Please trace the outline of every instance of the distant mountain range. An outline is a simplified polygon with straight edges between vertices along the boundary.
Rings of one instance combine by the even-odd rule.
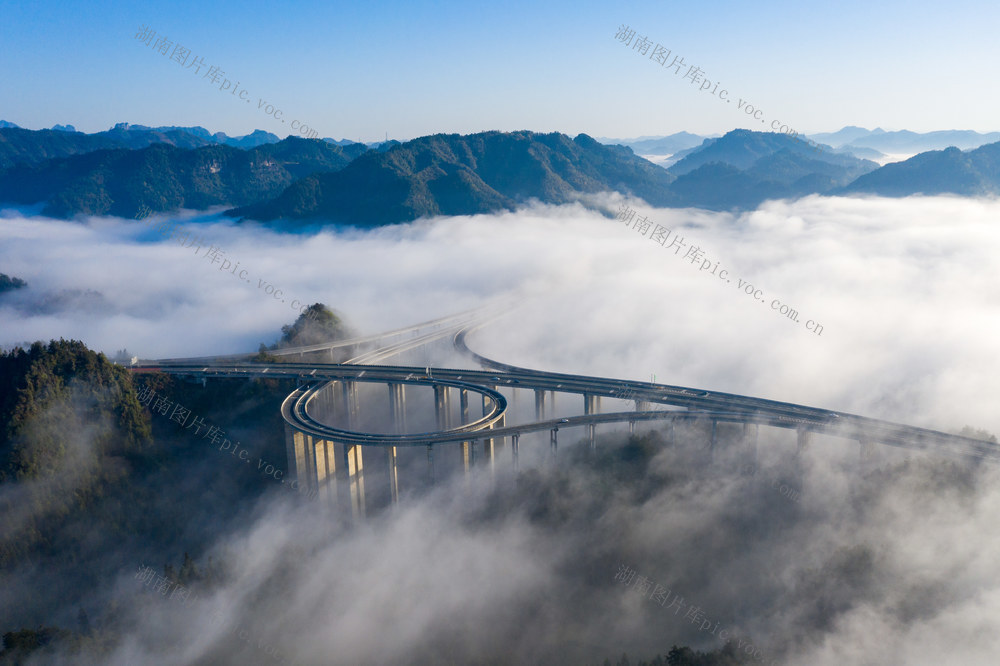
[[[157,143],[164,143],[182,148],[195,148],[213,145],[224,145],[245,149],[249,149],[268,144],[278,143],[281,139],[273,134],[259,129],[242,137],[230,137],[222,132],[212,133],[201,126],[187,127],[171,126],[151,127],[126,123],[118,123],[107,131],[90,134],[78,133],[73,125],[56,125],[50,130],[25,130],[8,121],[0,120],[0,169],[9,167],[19,163],[37,163],[46,159],[61,157],[108,148],[138,149]],[[355,145],[379,148],[397,143],[393,141],[364,144],[345,139],[337,140],[326,137],[323,141],[342,147]]]
[[[1000,194],[1000,143],[991,143],[967,152],[951,147],[938,151],[924,152],[902,162],[892,163],[859,178],[837,191],[844,194],[864,193],[895,197],[917,194],[933,195],[940,194],[955,194],[965,196],[986,196]]]
[[[273,144],[263,131],[233,139],[237,145],[219,144],[226,136],[199,128],[121,126],[92,135],[64,130],[0,128],[0,202],[44,205],[43,214],[69,219],[77,214],[135,216],[143,206],[155,211],[229,206],[228,215],[263,221],[291,229],[316,222],[366,227],[410,221],[422,216],[474,214],[508,210],[532,201],[554,204],[585,200],[588,194],[615,191],[644,199],[654,206],[733,210],[753,209],[765,200],[803,196],[866,193],[887,196],[926,194],[992,195],[1000,193],[1000,141],[965,152],[952,148],[922,153],[904,161],[883,166],[830,147],[818,151],[783,134],[735,130],[715,139],[673,134],[674,148],[698,138],[699,144],[677,151],[668,170],[650,163],[625,146],[603,144],[583,133],[574,138],[559,133],[487,132],[469,135],[439,134],[406,142],[388,141],[374,149],[359,143],[289,138]],[[844,128],[830,142],[867,140],[880,134],[859,128]],[[949,133],[931,133],[935,142]],[[977,139],[969,133],[957,133],[969,141]]]
[[[489,132],[464,136],[455,134],[423,137],[395,146],[384,152],[368,152],[339,172],[315,174],[294,184],[274,200],[231,210],[227,214],[265,221],[284,220],[327,220],[337,223],[370,226],[409,221],[425,215],[462,215],[509,209],[533,199],[546,203],[562,203],[577,200],[581,194],[613,190],[633,193],[656,205],[672,205],[674,198],[669,188],[673,175],[633,154],[628,148],[603,145],[583,133],[574,139],[560,133],[542,134],[522,131],[509,133]]]
[[[668,136],[632,139],[619,139],[597,138],[600,143],[614,145],[626,145],[639,155],[673,155],[683,150],[696,147],[704,141],[706,137],[686,132],[679,132]]]
[[[932,150],[940,150],[952,146],[967,150],[1000,140],[1000,132],[982,133],[966,130],[950,130],[921,133],[906,131],[886,131],[880,128],[872,130],[854,126],[847,126],[836,132],[811,134],[806,137],[815,142],[829,146],[834,152],[853,155],[857,158],[879,160],[891,155],[911,155]],[[715,138],[680,132],[669,136],[657,137],[640,137],[633,139],[599,139],[602,143],[626,145],[640,155],[673,155],[677,157],[698,148],[704,140]]]
[[[877,163],[829,151],[815,151],[802,142],[778,133],[763,133],[746,130],[735,130],[718,139],[707,139],[696,149],[688,151],[685,157],[668,169],[677,179],[671,186],[682,205],[717,210],[736,208],[752,208],[769,199],[797,197],[815,193],[826,194],[851,182],[859,176],[877,169]]]
[[[343,147],[317,140],[290,138],[278,143],[260,146],[247,150],[217,144],[188,150],[160,142],[140,149],[112,148],[52,159],[33,165],[22,164],[0,172],[0,201],[21,204],[47,203],[42,214],[67,218],[77,214],[135,216],[144,205],[153,211],[169,211],[181,208],[202,209],[214,206],[252,203],[276,196],[293,182],[317,171],[329,172],[341,169],[369,149],[359,143]]]
[[[951,130],[917,133],[905,130],[888,132],[879,128],[871,130],[853,126],[849,126],[833,133],[810,134],[809,139],[838,148],[864,148],[878,151],[885,154],[911,154],[954,147],[965,150],[1000,141],[1000,132],[993,132],[984,134],[968,130]]]

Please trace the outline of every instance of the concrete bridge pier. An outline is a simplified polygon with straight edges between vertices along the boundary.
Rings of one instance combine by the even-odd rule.
[[[545,408],[545,390],[535,390],[535,415],[536,421],[540,421],[544,420]]]
[[[797,455],[801,456],[808,450],[812,437],[812,432],[803,427],[799,427],[797,430]]]
[[[591,394],[584,394],[584,411],[585,415],[597,414],[600,413],[600,396]],[[590,424],[588,427],[588,433],[589,443],[591,451],[596,450],[596,425]]]
[[[366,515],[366,509],[362,445],[353,445],[334,442],[325,442],[324,471],[327,477],[335,479],[331,491],[337,496],[340,504],[345,499],[345,495],[351,509],[353,519],[357,520],[364,519]]]
[[[306,488],[307,494],[314,495],[318,492],[319,482],[316,469],[315,442],[311,436],[307,435],[302,435],[303,441],[303,449],[304,461],[302,478],[299,482],[300,487]]]
[[[326,505],[332,507],[338,505],[338,480],[335,475],[335,459],[330,459],[334,454],[332,443],[306,435],[306,440],[308,448],[307,465],[311,477],[309,487],[309,491],[314,491]]]
[[[445,386],[434,386],[435,408],[438,430],[444,430],[448,428],[450,423],[450,412],[449,387]]]
[[[385,446],[387,480],[389,489],[390,501],[391,506],[398,504],[398,492],[399,494],[398,482],[397,449],[393,446]]]
[[[360,445],[350,445],[312,437],[308,435],[301,435],[305,451],[304,470],[309,477],[306,484],[300,477],[297,482],[305,487],[310,495],[318,496],[327,507],[345,510],[350,507],[352,521],[365,518],[366,506],[362,450]]]
[[[432,485],[435,483],[435,471],[434,462],[433,445],[428,443],[427,448],[427,461],[428,483]]]
[[[366,515],[365,484],[362,453],[362,445],[347,446],[346,454],[350,493],[351,493],[352,509],[356,517],[363,519]]]
[[[757,424],[743,423],[742,442],[745,462],[742,471],[749,474],[755,473],[757,462],[757,447],[759,426]]]
[[[358,423],[358,419],[360,412],[360,407],[358,387],[358,383],[355,381],[351,381],[348,387],[350,396],[351,416],[351,422],[355,424]]]
[[[484,453],[492,466],[493,457],[494,453],[502,450],[504,445],[505,438],[489,438],[484,441]],[[490,412],[492,401],[487,395],[482,394],[482,416],[487,416]],[[490,427],[490,429],[496,428],[503,428],[505,424],[505,416],[501,416],[497,423]],[[497,387],[489,387],[495,390]]]
[[[649,411],[649,402],[641,400],[635,400],[635,412]],[[635,434],[635,428],[636,424],[635,421],[629,420],[629,432],[630,436]]]
[[[465,474],[468,475],[475,463],[475,440],[468,441],[464,441],[460,443],[460,448],[462,460],[462,467]]]
[[[348,388],[346,379],[333,382],[334,391],[339,403],[339,417],[344,426],[349,429],[352,426],[350,417],[351,411]]]
[[[357,383],[349,380],[342,380],[336,383],[340,386],[340,394],[344,420],[345,425],[348,429],[352,428],[357,421],[357,416],[359,412]]]
[[[469,403],[468,390],[463,388],[459,390],[460,403],[461,421],[462,426],[470,421],[469,414]]]
[[[494,438],[484,438],[483,442],[482,457],[483,462],[488,468],[491,475],[495,474],[495,463],[496,447]]]
[[[286,476],[290,476],[294,470],[295,478],[298,485],[303,485],[305,480],[302,473],[305,463],[305,455],[304,434],[293,430],[290,425],[286,422],[284,426],[286,454],[287,459]]]
[[[552,428],[550,431],[550,452],[553,457],[557,454],[557,438],[558,428]]]
[[[502,450],[505,438],[486,437],[483,441],[483,460],[488,466],[492,474],[495,469],[495,456]],[[501,416],[497,422],[489,427],[489,431],[495,428],[504,428],[505,416]]]
[[[404,384],[388,384],[391,417],[392,417],[396,433],[401,434],[406,432],[405,385]]]
[[[516,484],[519,468],[518,454],[519,446],[519,434],[515,433],[511,435],[512,445],[512,464],[515,481]]]
[[[336,404],[334,396],[335,383],[329,382],[316,395],[315,403],[317,406],[317,417],[322,421],[331,423],[331,419],[335,417]]]
[[[285,430],[286,450],[289,472],[294,469],[296,485],[310,498],[319,498],[328,509],[350,510],[352,520],[364,519],[366,512],[366,506],[362,446],[350,445],[314,437],[297,431],[286,424]],[[393,501],[397,496],[395,461],[395,450],[393,446],[390,473]]]

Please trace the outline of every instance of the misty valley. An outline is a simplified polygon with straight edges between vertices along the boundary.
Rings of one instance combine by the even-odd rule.
[[[990,663],[999,649],[992,619],[1000,585],[994,516],[1000,507],[995,328],[1000,174],[991,133],[891,133],[849,128],[810,138],[823,151],[779,133],[746,130],[621,140],[525,131],[442,134],[370,143],[256,133],[234,138],[197,127],[120,125],[102,133],[24,129],[5,123],[0,141],[0,664],[570,664],[584,666]]]

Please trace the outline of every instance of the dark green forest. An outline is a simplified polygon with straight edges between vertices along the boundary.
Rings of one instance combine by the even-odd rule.
[[[55,340],[0,354],[0,491],[18,489],[0,493],[0,573],[44,571],[44,582],[30,586],[37,598],[17,625],[0,626],[6,648],[0,655],[0,664],[18,663],[25,655],[60,644],[91,652],[104,650],[114,643],[118,618],[114,607],[96,607],[76,576],[85,569],[95,580],[138,568],[141,561],[153,566],[169,581],[206,590],[223,579],[222,568],[201,554],[219,536],[207,526],[220,523],[238,529],[245,524],[258,500],[282,488],[249,465],[235,465],[206,436],[209,431],[231,438],[252,455],[286,466],[280,404],[293,385],[283,380],[219,380],[203,385],[160,373],[134,373],[74,340]],[[284,331],[283,340],[343,329],[339,318],[318,303],[308,311],[317,322],[302,317]],[[225,471],[206,478],[202,458]],[[108,539],[121,545],[113,554],[103,551]]]

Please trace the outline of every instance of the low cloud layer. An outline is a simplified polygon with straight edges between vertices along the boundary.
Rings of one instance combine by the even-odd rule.
[[[110,354],[123,347],[146,358],[253,351],[296,317],[290,300],[332,305],[360,332],[375,332],[467,309],[499,297],[516,296],[519,307],[471,337],[472,347],[485,355],[526,367],[677,384],[801,403],[950,431],[969,425],[999,434],[996,322],[1000,319],[998,202],[941,197],[898,200],[818,197],[771,203],[744,215],[649,209],[641,202],[606,196],[589,201],[608,215],[581,206],[537,207],[509,214],[441,219],[373,230],[291,236],[211,218],[183,221],[247,272],[248,282],[136,221],[101,218],[70,224],[6,211],[0,223],[0,272],[27,280],[29,289],[0,296],[0,345],[54,337],[77,338]],[[680,594],[733,635],[750,636],[766,657],[790,664],[891,663],[994,663],[1000,582],[994,567],[1000,548],[991,534],[998,503],[996,470],[882,452],[878,461],[859,469],[857,443],[816,436],[805,459],[795,459],[794,435],[762,429],[755,476],[738,473],[746,463],[737,445],[710,465],[703,460],[696,433],[675,448],[661,440],[650,463],[648,492],[627,483],[596,501],[594,473],[570,464],[563,471],[543,467],[544,441],[527,444],[543,466],[527,473],[517,495],[447,488],[355,530],[329,533],[276,500],[261,507],[250,528],[220,537],[216,552],[228,554],[231,576],[224,588],[190,608],[159,597],[132,599],[132,571],[124,572],[106,594],[136,608],[134,625],[111,663],[127,663],[167,649],[175,663],[282,663],[367,663],[457,659],[476,664],[507,654],[510,663],[602,661],[622,652],[649,657],[676,642],[711,648],[721,640],[613,578],[620,563]],[[646,236],[612,218],[626,204],[653,223]],[[657,224],[685,238],[678,254],[649,238]],[[800,312],[797,324],[770,307],[774,298]],[[460,363],[443,349],[413,362]],[[566,397],[556,407],[567,414],[582,408]],[[702,250],[696,264],[683,256],[692,245]],[[822,336],[805,329],[810,319],[823,325]],[[580,433],[565,434],[568,457]],[[277,299],[260,282],[283,290]]]

